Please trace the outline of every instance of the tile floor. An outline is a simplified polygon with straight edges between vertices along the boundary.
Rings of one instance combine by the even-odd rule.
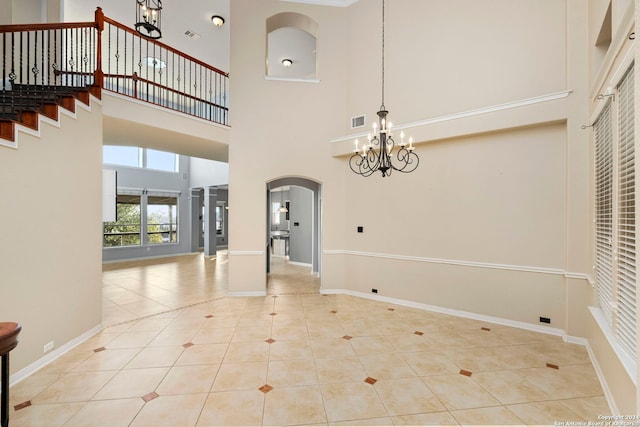
[[[557,337],[348,296],[318,294],[318,282],[305,269],[276,258],[266,297],[225,298],[226,260],[224,251],[214,260],[196,255],[149,261],[109,264],[104,267],[104,325],[112,325],[11,389],[11,427],[145,426],[320,425],[551,425],[555,422],[594,420],[610,412],[585,348],[564,342]]]

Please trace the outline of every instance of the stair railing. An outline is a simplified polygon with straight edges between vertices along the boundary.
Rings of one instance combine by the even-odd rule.
[[[4,110],[10,110],[19,114],[27,100],[37,96],[41,104],[47,103],[58,94],[65,94],[72,90],[88,88],[99,97],[102,89],[228,126],[228,74],[161,42],[145,38],[134,30],[104,15],[100,7],[95,12],[95,22],[17,25],[0,25],[2,70],[0,76],[0,117],[7,117]]]

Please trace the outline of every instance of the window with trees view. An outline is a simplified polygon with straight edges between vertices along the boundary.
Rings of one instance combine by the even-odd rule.
[[[149,245],[150,244],[177,243],[178,239],[177,226],[177,206],[178,198],[174,196],[159,196],[149,195],[147,199],[147,237]]]
[[[141,245],[141,195],[118,195],[116,199],[116,204],[117,220],[114,222],[104,222],[103,247],[109,247],[128,246]]]

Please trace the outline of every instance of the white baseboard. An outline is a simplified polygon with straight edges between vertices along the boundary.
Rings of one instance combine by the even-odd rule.
[[[58,348],[54,350],[38,360],[22,369],[11,375],[10,380],[10,385],[11,387],[28,377],[68,352],[95,335],[100,332],[103,328],[102,324],[100,324],[87,331]]]
[[[532,324],[524,322],[490,316],[459,310],[399,299],[342,289],[321,289],[320,292],[324,294],[345,294],[394,304],[423,310],[433,312],[481,321],[489,323],[496,324],[548,334],[561,337],[566,337],[565,331],[561,329]],[[578,343],[579,338],[575,337],[574,340]]]

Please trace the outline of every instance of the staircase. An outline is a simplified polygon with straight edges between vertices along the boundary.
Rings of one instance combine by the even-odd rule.
[[[75,114],[76,100],[88,105],[90,104],[90,94],[100,98],[100,89],[93,86],[70,86],[36,85],[13,84],[10,90],[0,90],[0,138],[11,142],[15,142],[16,125],[22,125],[33,130],[38,130],[41,115],[55,121],[58,120],[59,109],[63,108]]]

